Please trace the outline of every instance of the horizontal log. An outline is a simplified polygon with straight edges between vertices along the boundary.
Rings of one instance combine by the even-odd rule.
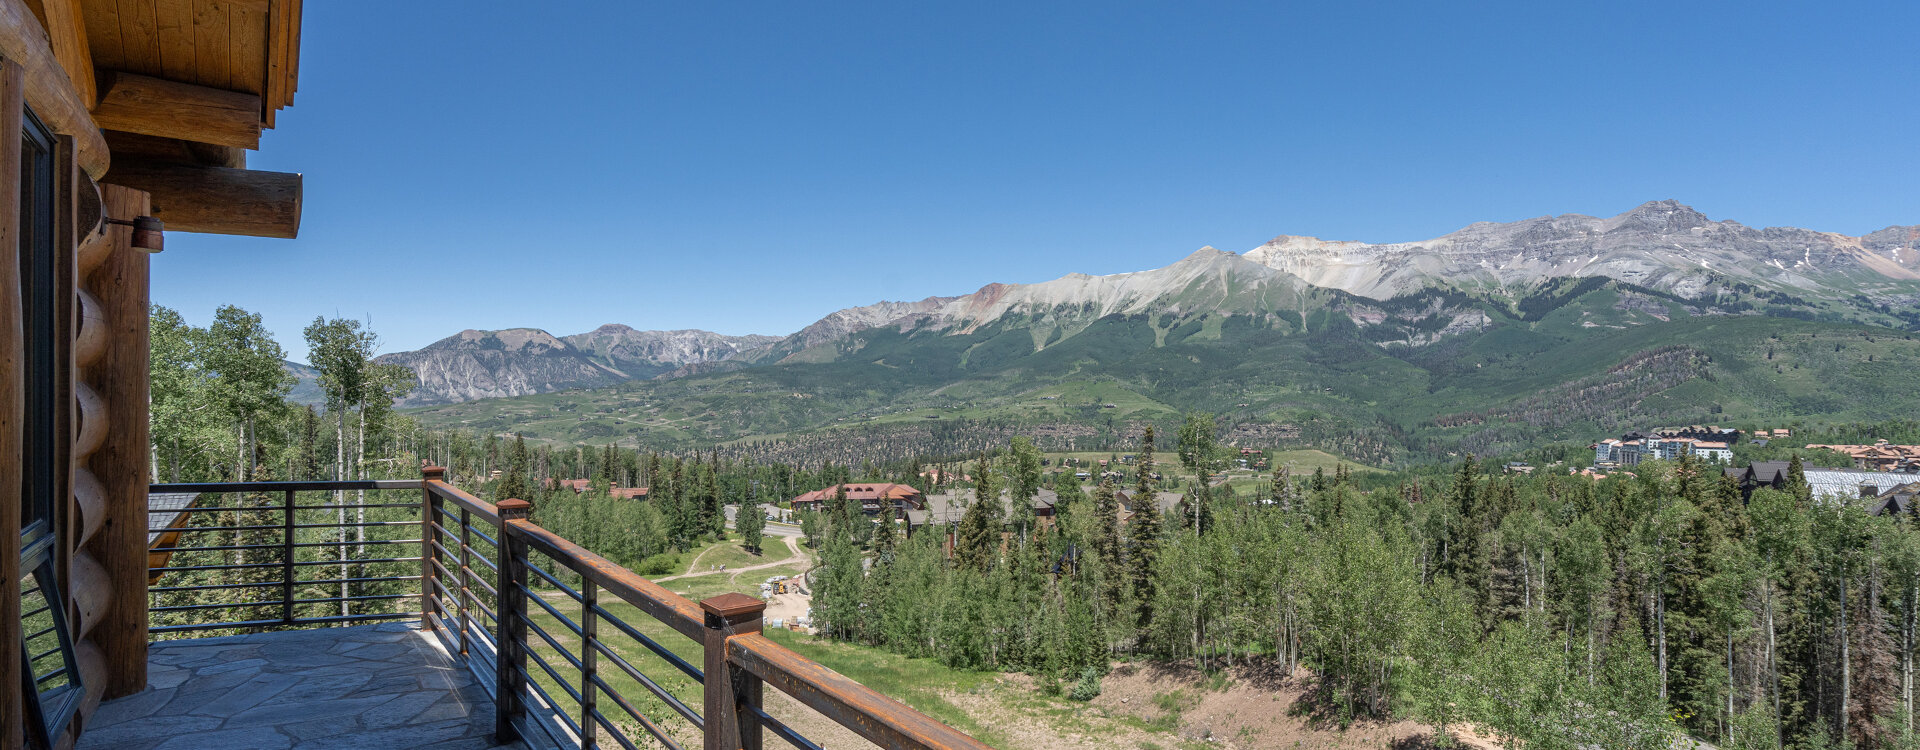
[[[98,103],[92,111],[93,120],[103,129],[249,149],[258,149],[262,126],[260,98],[255,95],[172,81],[130,73],[110,71],[102,75],[103,86]]]
[[[102,304],[83,288],[76,290],[80,308],[79,329],[75,337],[73,350],[75,366],[83,368],[92,366],[108,348],[108,323],[105,319]]]
[[[116,158],[201,166],[214,166],[245,169],[247,150],[239,147],[225,146],[107,129],[105,135],[106,141]]]
[[[86,637],[102,619],[113,604],[115,598],[112,580],[103,566],[90,554],[84,551],[72,556],[66,593],[70,596],[79,615],[79,621],[72,625],[72,637],[78,639]]]
[[[152,215],[164,221],[166,230],[201,233],[268,237],[292,239],[298,235],[304,179],[301,174],[158,163],[122,158],[105,182],[150,193]]]
[[[106,403],[93,388],[83,382],[76,382],[74,392],[79,414],[79,428],[72,447],[73,460],[80,461],[95,452],[106,439],[108,426]]]
[[[110,160],[109,150],[85,103],[51,48],[47,35],[38,18],[22,0],[0,0],[0,56],[17,62],[24,68],[26,103],[43,122],[56,133],[72,136],[76,142],[77,160],[88,175],[98,179],[107,172]]]

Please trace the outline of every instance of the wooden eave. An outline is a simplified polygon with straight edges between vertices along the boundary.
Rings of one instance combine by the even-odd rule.
[[[292,238],[299,228],[301,175],[245,171],[245,151],[258,148],[261,131],[274,126],[278,110],[292,104],[297,89],[302,0],[0,0],[0,15],[10,27],[0,32],[0,55],[22,59],[28,69],[30,106],[57,132],[76,136],[81,164],[93,178],[152,193],[153,215],[180,231]]]

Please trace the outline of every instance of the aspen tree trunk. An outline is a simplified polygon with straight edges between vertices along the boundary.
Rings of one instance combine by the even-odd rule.
[[[348,590],[346,561],[348,557],[346,528],[345,491],[336,489],[335,496],[337,521],[339,525],[337,537],[340,583],[340,610],[342,617],[349,614],[347,601]],[[345,407],[343,403],[336,417],[336,452],[335,481],[344,481],[346,476],[345,429]]]
[[[1849,640],[1847,636],[1847,593],[1848,577],[1842,574],[1839,584],[1838,634],[1840,646],[1840,659],[1841,671],[1838,721],[1840,734],[1844,737],[1848,723],[1847,715],[1850,696],[1850,669]]]
[[[1902,628],[1902,650],[1903,672],[1902,682],[1903,710],[1905,726],[1909,732],[1913,729],[1914,706],[1913,701],[1914,673],[1914,642],[1916,619],[1915,601],[1917,592],[1914,578],[1910,578],[1905,598]]]

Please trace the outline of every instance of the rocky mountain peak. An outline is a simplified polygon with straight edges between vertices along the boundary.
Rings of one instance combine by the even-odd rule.
[[[1648,231],[1660,234],[1673,234],[1716,224],[1711,219],[1691,207],[1672,199],[1647,202],[1612,218],[1606,231],[1628,230],[1633,231]]]

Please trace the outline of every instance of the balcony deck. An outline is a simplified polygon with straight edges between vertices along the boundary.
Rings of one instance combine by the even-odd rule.
[[[263,750],[311,748],[389,750],[406,747],[436,750],[484,750],[497,747],[490,738],[494,725],[493,702],[465,669],[455,664],[432,635],[418,630],[414,621],[159,642],[150,646],[148,690],[103,704],[88,724],[77,750],[150,750],[244,748]]]

